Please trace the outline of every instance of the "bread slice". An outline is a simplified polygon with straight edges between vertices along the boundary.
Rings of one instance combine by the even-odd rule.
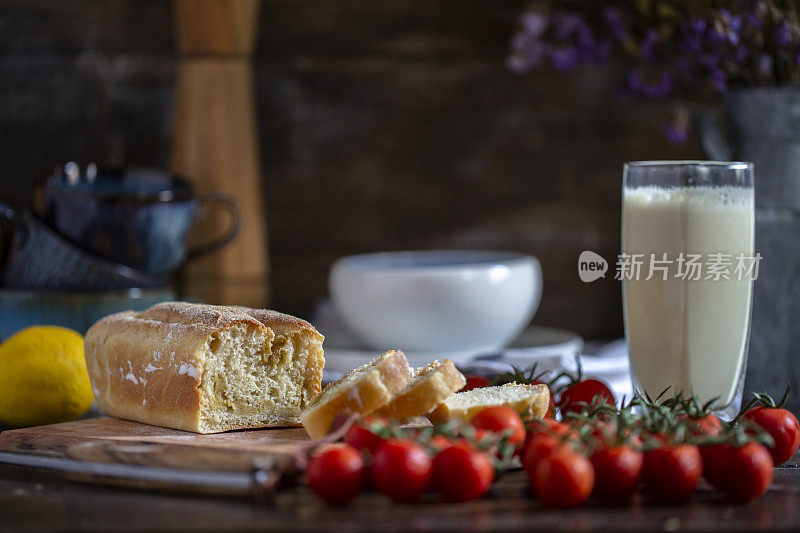
[[[362,366],[351,371],[337,381],[330,384],[312,401],[301,415],[301,420],[309,436],[313,438],[320,438],[328,433],[336,417],[346,416],[355,413],[365,417],[387,404],[409,384],[412,372],[402,351],[391,350]]]
[[[463,388],[466,383],[464,376],[458,371],[451,360],[445,359],[442,363],[435,361],[425,367],[417,368],[411,381],[408,386],[386,405],[373,413],[374,416],[404,420],[408,418],[424,415],[431,411],[453,393]]]
[[[92,326],[85,336],[85,355],[90,378],[99,408],[108,415],[160,426],[202,433],[211,433],[236,429],[300,425],[300,413],[319,392],[324,364],[322,345],[323,337],[308,322],[274,311],[165,301],[141,312],[128,311],[107,316]]]
[[[535,385],[525,384],[509,383],[504,385],[480,388],[453,394],[426,416],[433,423],[445,422],[450,419],[457,418],[467,422],[483,409],[491,406],[504,405],[510,407],[525,417],[542,418],[546,413],[549,403],[549,390],[547,386],[539,384]]]

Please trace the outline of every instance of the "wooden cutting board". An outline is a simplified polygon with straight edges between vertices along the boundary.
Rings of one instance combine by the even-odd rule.
[[[199,470],[250,471],[255,460],[268,457],[294,455],[302,452],[310,441],[303,428],[275,428],[237,431],[206,435],[159,427],[106,417],[49,425],[0,432],[0,451],[23,450],[33,453],[56,455],[79,460],[158,467],[188,468]]]

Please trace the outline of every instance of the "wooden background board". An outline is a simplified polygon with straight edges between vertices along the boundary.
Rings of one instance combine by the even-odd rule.
[[[34,453],[56,452],[70,458],[93,461],[212,470],[249,470],[254,460],[261,457],[279,455],[291,455],[302,452],[310,441],[303,428],[275,428],[236,431],[216,434],[202,435],[111,418],[103,417],[29,428],[10,430],[0,433],[0,450],[25,450]]]
[[[606,70],[584,70],[574,74],[542,72],[523,78],[505,68],[509,40],[526,0],[365,1],[263,0],[253,58],[253,77],[264,205],[269,227],[270,271],[275,309],[302,315],[327,294],[327,270],[336,258],[351,253],[396,249],[445,247],[507,248],[539,256],[546,284],[536,324],[575,329],[586,338],[614,338],[622,335],[621,296],[613,275],[586,285],[576,276],[575,261],[582,250],[593,250],[610,260],[619,250],[621,169],[623,161],[638,159],[690,159],[703,157],[695,137],[686,146],[670,146],[661,133],[672,106],[671,102],[617,99]],[[0,3],[0,91],[5,105],[0,108],[1,153],[0,200],[21,204],[30,197],[34,181],[56,164],[75,159],[168,167],[177,114],[175,92],[179,75],[178,45],[195,36],[175,34],[173,2],[161,0],[10,0]],[[242,47],[220,36],[219,46]]]

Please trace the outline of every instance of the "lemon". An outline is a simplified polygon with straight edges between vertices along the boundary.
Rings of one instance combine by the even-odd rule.
[[[55,326],[32,326],[15,334],[0,345],[0,422],[19,427],[54,423],[72,420],[84,414],[92,404],[93,394],[85,363],[82,336],[73,330]]]

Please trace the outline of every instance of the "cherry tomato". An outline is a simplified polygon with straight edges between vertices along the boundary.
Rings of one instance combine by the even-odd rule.
[[[573,432],[572,428],[566,424],[550,419],[544,419],[535,421],[527,426],[525,440],[520,450],[519,454],[521,458],[525,457],[526,451],[533,438],[542,434],[546,434],[555,436]]]
[[[702,476],[711,484],[718,487],[724,484],[723,479],[727,466],[726,466],[724,457],[726,445],[719,444],[699,446],[702,462]]]
[[[479,430],[489,431],[498,433],[510,430],[509,442],[518,448],[524,443],[526,434],[525,430],[525,426],[519,414],[508,406],[496,406],[488,407],[480,411],[470,422],[472,426]]]
[[[596,450],[592,455],[591,460],[596,476],[594,491],[595,496],[601,501],[605,503],[619,504],[627,502],[635,491],[641,476],[643,467],[643,454],[627,445],[619,445]]]
[[[328,503],[336,505],[343,505],[362,492],[365,486],[366,474],[363,457],[354,447],[340,443],[326,446],[312,457],[306,471],[309,486],[314,492]]]
[[[432,470],[432,460],[421,445],[410,441],[392,439],[384,442],[375,450],[371,472],[371,477],[374,487],[380,492],[397,501],[414,501],[423,493],[430,481]]]
[[[797,451],[800,446],[800,426],[794,414],[783,408],[757,407],[748,410],[743,417],[752,421],[770,434],[774,441],[774,445],[769,449],[775,466],[782,464],[792,457]]]
[[[616,424],[612,421],[604,420],[600,420],[595,423],[591,433],[592,437],[597,440],[598,444],[601,446],[609,445],[611,441],[613,441],[616,436]]]
[[[696,487],[702,472],[702,461],[700,453],[696,446],[688,444],[682,444],[673,446],[665,445],[645,452],[642,476],[646,488],[658,501],[675,502],[685,501]]]
[[[368,429],[361,424],[368,424],[370,420],[363,420],[365,421],[354,423],[345,435],[345,442],[360,451],[366,451],[373,453],[378,446],[385,440]]]
[[[547,434],[538,434],[529,443],[525,450],[524,455],[521,453],[522,463],[524,468],[531,477],[540,461],[547,459],[564,446],[559,437]]]
[[[593,379],[587,379],[572,385],[565,390],[561,395],[559,403],[562,415],[571,412],[579,412],[586,406],[592,403],[595,397],[599,397],[611,405],[615,405],[615,398],[609,387],[599,380]]]
[[[428,446],[434,449],[437,453],[442,451],[455,444],[442,434],[438,434],[433,436],[428,442]]]
[[[773,461],[768,449],[759,443],[749,442],[743,446],[719,445],[708,447],[714,448],[713,473],[706,478],[716,487],[725,493],[728,499],[740,502],[752,500],[765,492],[771,483],[773,475]]]
[[[722,431],[722,423],[716,415],[712,414],[709,414],[701,418],[692,418],[687,415],[683,415],[679,418],[683,420],[691,420],[693,424],[692,433],[697,436],[710,435],[712,436],[717,435]]]
[[[580,454],[565,449],[561,449],[552,454],[547,460],[539,461],[531,477],[531,482],[535,492],[545,505],[552,507],[571,507],[576,506],[585,501],[591,493],[594,485],[595,475],[591,462]]]
[[[486,387],[490,385],[490,380],[484,376],[480,375],[467,375],[466,378],[466,384],[462,391],[468,391],[473,389]]]
[[[483,496],[489,489],[494,479],[494,468],[491,461],[487,455],[467,445],[461,444],[456,444],[445,449],[436,456],[433,463],[433,476],[432,481],[434,490],[447,501],[460,502],[472,500]]]

